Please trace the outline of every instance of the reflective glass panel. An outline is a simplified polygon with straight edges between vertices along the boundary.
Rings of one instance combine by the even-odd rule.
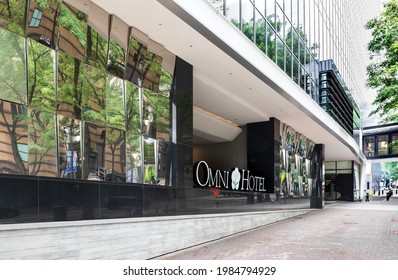
[[[225,1],[226,9],[225,7],[226,12],[226,16],[235,26],[239,28],[240,18],[239,14],[240,6],[240,1],[238,0],[227,0]]]
[[[21,105],[0,100],[0,173],[7,174],[28,174],[28,142],[27,119],[27,110],[26,106]]]
[[[28,38],[28,67],[29,71],[28,90],[28,103],[31,107],[50,112],[55,112],[55,81],[54,68],[55,51]]]
[[[58,72],[57,113],[62,115],[67,116],[72,118],[81,119],[81,112],[83,77],[83,63],[78,59],[63,53],[59,51],[58,58]]]
[[[266,24],[265,20],[261,14],[256,10],[255,18],[256,22],[255,26],[256,28],[255,32],[256,36],[256,45],[259,49],[265,53],[266,51],[265,42],[266,44],[265,35],[265,28]]]
[[[118,218],[122,218],[141,217],[143,214],[143,197],[142,186],[133,186],[125,184],[119,184],[115,182],[109,183],[105,183],[101,182],[100,189],[100,219]]]
[[[155,92],[158,92],[159,90],[160,77],[162,73],[162,58],[153,52],[147,51],[146,54],[144,62],[143,77],[143,82],[142,86],[146,88]]]
[[[146,89],[144,89],[143,100],[143,130],[142,128],[143,135],[149,138],[157,139],[161,138],[167,141],[169,140],[170,123],[170,109],[169,98],[160,95]]]
[[[29,115],[29,166],[29,175],[42,176],[57,177],[58,173],[57,164],[57,145],[56,136],[55,115],[45,112],[33,110],[29,109],[28,113]]]
[[[277,26],[275,18],[276,16],[275,5],[275,1],[273,0],[271,1],[266,1],[266,17],[268,21],[269,24],[275,29],[277,29]]]
[[[144,183],[147,184],[157,184],[158,182],[157,176],[156,155],[156,149],[157,145],[156,144],[156,140],[152,138],[144,137]]]
[[[40,212],[40,221],[44,222],[57,221],[88,220],[99,218],[99,182],[70,180],[40,180],[39,194]]]
[[[59,172],[60,177],[77,179],[81,179],[82,175],[81,168],[81,132],[80,121],[78,120],[62,116],[58,116],[59,132],[58,131],[59,139]]]
[[[381,156],[388,155],[388,135],[379,135],[378,138],[378,156]]]
[[[55,47],[57,42],[58,28],[58,19],[60,12],[60,8],[59,1],[53,0],[45,1],[33,0],[29,0],[29,8],[27,20],[27,36],[55,50]]]
[[[108,125],[114,127],[125,130],[126,128],[125,112],[124,99],[124,93],[123,80],[110,75],[107,75],[107,86],[106,109],[106,120]]]
[[[61,8],[61,13],[59,19],[60,30],[59,35],[59,49],[64,52],[82,61],[83,61],[85,52],[85,48],[87,43],[87,15],[83,12],[77,9],[68,3],[63,2]]]
[[[283,43],[283,42],[279,36],[275,36],[277,37],[276,45],[277,43],[277,60],[276,62],[279,67],[283,70],[285,70],[284,66],[285,58],[285,47]]]
[[[86,58],[85,62],[91,65],[100,69],[105,69],[107,64],[107,57],[108,45],[107,40],[92,27],[89,24],[87,27],[87,41],[86,54]]]
[[[18,103],[25,104],[27,99],[26,86],[26,76],[24,46],[24,38],[9,31],[0,28],[0,99],[2,99]]]
[[[136,85],[140,85],[141,81],[143,80],[144,72],[144,65],[147,48],[144,44],[140,42],[131,36],[129,44],[128,59],[126,67],[125,79],[136,84]]]
[[[398,154],[398,134],[393,134],[392,137],[392,145],[393,143],[392,150],[392,154]]]
[[[106,134],[106,130],[105,126],[103,126],[88,122],[84,122],[84,144],[83,148],[84,150],[83,173],[83,179],[91,180],[96,181],[105,181],[105,154]]]
[[[127,121],[126,150],[127,163],[126,161],[127,169],[127,182],[138,183],[143,182],[142,155],[142,148],[141,125],[141,111],[140,107],[141,93],[142,89],[139,88],[135,85],[129,82],[126,82],[126,95]]]
[[[276,43],[276,34],[273,28],[268,24],[267,25],[266,36],[267,36],[266,40],[267,46],[267,55],[271,60],[275,62],[276,54],[276,47],[275,49]]]
[[[23,176],[14,176],[0,175],[0,224],[30,223],[37,222],[38,220],[38,186],[37,177]],[[4,173],[0,167],[0,174]],[[4,240],[3,245],[6,244]]]
[[[246,36],[248,38],[252,41],[254,41],[254,13],[253,15],[254,8],[252,3],[248,0],[242,0],[241,3],[241,19],[242,31]]]
[[[82,68],[83,70],[82,74],[83,78],[82,95],[83,93],[82,104],[82,114],[83,120],[92,122],[100,124],[105,124],[106,116],[106,76],[105,71],[91,66],[86,64],[84,64]]]
[[[171,183],[170,177],[171,155],[170,143],[162,139],[158,139],[156,145],[157,143],[157,164],[156,162],[157,170],[157,184],[160,185],[170,185]]]
[[[106,132],[106,138],[105,159],[105,163],[106,181],[115,181],[124,182],[126,179],[126,175],[125,171],[126,167],[126,149],[125,132],[121,130],[107,127]]]
[[[25,18],[26,0],[0,0],[0,26],[16,33],[23,36],[25,33]]]
[[[127,43],[127,39],[129,28],[126,23],[125,23],[115,16],[112,16],[112,26],[110,36],[109,49],[109,53],[107,69],[108,72],[118,77],[123,79],[125,74],[126,52]]]

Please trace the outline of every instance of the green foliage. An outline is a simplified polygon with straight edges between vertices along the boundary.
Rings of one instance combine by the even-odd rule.
[[[0,30],[0,80],[0,99],[3,99],[22,104],[26,104],[26,76],[24,52],[24,39],[14,33],[1,29]]]
[[[397,181],[398,179],[398,162],[385,162],[381,164],[381,172],[382,178],[384,178],[386,180],[392,179],[392,181]]]
[[[256,43],[256,46],[272,60],[290,76],[292,76],[297,83],[300,72],[298,64],[306,64],[310,63],[310,55],[317,57],[317,50],[320,44],[314,43],[309,50],[306,46],[308,42],[307,36],[304,32],[301,26],[295,28],[291,27],[285,30],[286,34],[284,39],[285,45],[283,42],[283,34],[285,26],[278,17],[276,18],[272,15],[265,20],[261,18],[254,23],[253,19],[248,22],[242,19],[241,26],[242,33],[246,35],[246,37]],[[239,29],[239,23],[235,18],[230,21]],[[293,69],[291,66],[293,61]]]
[[[87,27],[86,23],[87,19],[85,15],[81,12],[77,12],[77,18],[65,5],[61,5],[61,13],[59,19],[59,24],[66,29],[73,35],[77,38],[81,45],[85,48],[87,43],[86,38],[87,34],[86,33]]]
[[[49,48],[30,39],[28,41],[29,53],[28,67],[29,71],[28,96],[28,104],[34,108],[36,108],[51,112],[55,112],[55,90],[54,59],[55,53]]]
[[[398,4],[397,0],[392,0],[384,4],[384,10],[381,15],[367,22],[365,27],[371,31],[373,38],[368,44],[368,50],[370,50],[372,63],[367,68],[368,77],[367,82],[367,86],[371,88],[377,89],[378,94],[373,104],[377,107],[371,112],[371,116],[377,113],[381,116],[381,122],[398,122],[398,112],[397,108],[398,102]]]
[[[156,171],[154,166],[148,166],[145,171],[144,179],[144,183],[153,184],[157,183],[156,182]]]
[[[25,31],[25,16],[26,0],[8,0],[6,1],[0,1],[0,26],[1,26],[7,29],[20,35],[24,35]]]

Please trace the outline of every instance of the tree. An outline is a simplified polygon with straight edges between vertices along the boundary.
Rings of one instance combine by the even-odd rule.
[[[384,10],[381,15],[367,22],[366,29],[372,30],[372,38],[368,45],[368,49],[370,52],[370,58],[372,62],[367,68],[368,79],[367,80],[367,86],[377,90],[377,95],[373,103],[376,107],[369,115],[373,115],[377,113],[381,116],[381,122],[398,122],[398,112],[397,108],[398,104],[398,0],[392,0],[384,5]]]

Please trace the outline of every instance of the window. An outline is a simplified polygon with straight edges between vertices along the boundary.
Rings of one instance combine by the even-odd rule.
[[[29,26],[34,28],[38,28],[40,24],[42,18],[43,12],[36,8],[35,8],[33,13],[32,18],[29,24]]]
[[[378,156],[383,156],[388,155],[388,135],[382,135],[378,136]]]
[[[392,143],[390,144],[394,145],[392,147],[392,154],[396,155],[397,153],[398,155],[398,134],[392,134]]]

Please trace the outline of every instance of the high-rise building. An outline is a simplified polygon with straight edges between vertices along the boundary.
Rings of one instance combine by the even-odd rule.
[[[0,250],[0,258],[149,258],[323,207],[325,200],[360,200],[365,182],[366,159],[361,148],[361,109],[370,102],[365,92],[366,40],[370,37],[363,27],[367,19],[376,16],[381,6],[380,1],[272,0],[199,0],[195,1],[173,0],[75,0],[53,1],[0,0],[0,237],[9,243]]]

